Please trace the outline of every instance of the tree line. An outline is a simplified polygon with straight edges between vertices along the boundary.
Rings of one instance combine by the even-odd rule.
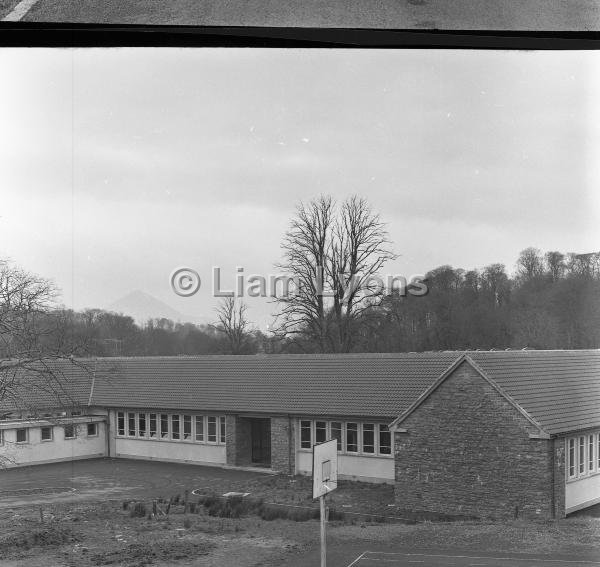
[[[129,316],[97,309],[79,311],[57,308],[53,302],[58,292],[49,281],[31,274],[5,261],[0,261],[0,358],[6,361],[32,361],[65,356],[120,356],[283,353],[380,352],[508,348],[567,349],[600,348],[600,253],[581,254],[525,248],[516,260],[514,273],[509,273],[504,265],[496,263],[475,271],[444,265],[427,272],[423,281],[428,293],[406,293],[406,289],[390,289],[372,284],[386,262],[396,257],[383,222],[365,199],[354,195],[338,205],[330,196],[322,196],[307,203],[300,203],[281,242],[282,258],[276,268],[302,284],[292,294],[276,298],[277,323],[267,335],[253,328],[246,316],[246,304],[228,297],[216,309],[214,324],[201,326],[155,318],[140,326]]]

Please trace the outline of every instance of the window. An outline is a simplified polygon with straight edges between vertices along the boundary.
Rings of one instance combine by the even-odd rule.
[[[138,436],[141,437],[145,437],[146,435],[146,415],[145,413],[142,413],[138,414]]]
[[[216,443],[217,439],[217,422],[216,417],[212,416],[211,416],[209,417],[208,418],[208,442],[215,443]]]
[[[88,423],[87,426],[87,436],[90,437],[94,437],[98,435],[98,424],[96,423]]]
[[[346,452],[358,452],[358,423],[346,423]]]
[[[324,421],[315,421],[315,443],[321,443],[327,441],[327,423]]]
[[[571,437],[568,441],[568,474],[569,478],[575,477],[576,471],[576,462],[575,443],[575,439]]]
[[[594,441],[595,435],[589,435],[588,440],[588,471],[593,472],[595,468],[595,452]]]
[[[192,436],[192,416],[190,415],[184,415],[183,418],[183,439],[186,440],[191,440]]]
[[[41,427],[41,441],[51,441],[53,437],[53,429],[51,426]]]
[[[391,455],[391,434],[387,425],[383,424],[379,424],[379,453],[383,455]]]
[[[311,430],[311,421],[303,420],[300,423],[301,448],[305,448],[309,449],[312,447]]]
[[[3,445],[4,439],[3,430],[0,430],[0,446]]]
[[[128,414],[128,436],[133,437],[137,436],[136,435],[136,414],[132,412],[131,412],[129,413]]]
[[[19,443],[27,443],[28,441],[28,431],[25,427],[21,429],[17,429],[16,432],[16,442]]]
[[[117,415],[117,435],[121,436],[125,436],[125,416],[124,412],[118,412]]]
[[[226,420],[225,416],[221,416],[220,419],[220,442],[225,444],[226,440]]]
[[[161,438],[166,439],[169,437],[169,418],[168,414],[161,414],[160,423],[160,430]]]
[[[578,470],[579,474],[584,474],[585,472],[586,461],[585,456],[585,437],[580,435],[579,440],[579,444],[578,463],[579,465]]]
[[[373,424],[365,423],[362,427],[363,433],[362,452],[371,454],[375,452],[375,425]]]
[[[175,414],[171,416],[172,418],[172,423],[171,438],[174,440],[179,440],[180,438],[180,416],[176,414]]]
[[[63,426],[64,430],[64,438],[67,439],[72,439],[76,437],[75,432],[75,426],[72,424],[67,424]]]
[[[70,413],[70,415],[74,417],[76,416],[80,416],[82,415],[82,411],[80,410],[72,410]]]
[[[196,424],[195,431],[195,437],[196,441],[200,441],[203,442],[204,440],[204,417],[202,416],[195,416],[195,426]]]
[[[149,413],[149,434],[150,438],[156,438],[157,434],[157,414],[153,413]]]
[[[341,422],[331,422],[331,438],[337,440],[337,450],[342,452],[342,426]]]

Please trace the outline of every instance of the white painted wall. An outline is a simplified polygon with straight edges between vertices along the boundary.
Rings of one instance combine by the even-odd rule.
[[[595,504],[600,502],[600,473],[584,478],[566,482],[565,500],[566,514]]]
[[[53,441],[41,441],[41,426],[20,424],[20,426],[28,428],[28,442],[23,444],[16,444],[16,428],[3,429],[4,442],[0,447],[0,465],[8,468],[17,466],[47,463],[77,459],[103,457],[106,453],[106,444],[105,425],[102,421],[97,423],[98,435],[94,437],[86,437],[87,429],[85,423],[76,424],[77,437],[73,439],[65,439],[63,426],[57,425],[50,425],[53,430]]]
[[[371,456],[361,456],[338,454],[338,475],[339,479],[355,480],[369,482],[380,482],[393,483],[395,477],[394,458]],[[297,453],[296,463],[298,473],[312,475],[312,451],[298,450]]]
[[[168,441],[156,439],[147,439],[125,438],[117,437],[115,441],[115,457],[182,462],[189,462],[201,464],[226,464],[226,452],[225,445],[216,445],[179,441]]]

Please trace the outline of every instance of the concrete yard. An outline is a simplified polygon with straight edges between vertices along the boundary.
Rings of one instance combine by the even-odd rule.
[[[0,4],[0,18],[33,22],[115,23],[124,24],[171,25],[252,26],[346,27],[398,29],[547,30],[591,31],[600,29],[600,4],[594,0],[436,0],[307,0],[300,2],[285,0],[171,0],[167,2],[158,0],[24,0],[2,0]]]
[[[90,501],[114,499],[150,499],[162,496],[167,498],[182,491],[199,489],[207,493],[233,491],[254,479],[264,477],[265,473],[226,469],[215,467],[119,459],[93,459],[0,470],[0,508],[43,503]]]

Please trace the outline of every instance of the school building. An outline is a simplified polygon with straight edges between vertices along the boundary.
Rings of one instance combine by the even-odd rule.
[[[337,439],[340,478],[395,484],[396,505],[401,509],[481,517],[559,517],[600,502],[600,350],[555,351],[524,350],[331,355],[275,355],[112,358],[56,362],[51,369],[64,399],[66,393],[70,402],[50,405],[48,388],[29,388],[18,404],[6,397],[0,406],[0,460],[7,466],[20,466],[83,458],[108,457],[171,461],[225,467],[256,467],[288,474],[312,474],[312,445],[330,439]]]

